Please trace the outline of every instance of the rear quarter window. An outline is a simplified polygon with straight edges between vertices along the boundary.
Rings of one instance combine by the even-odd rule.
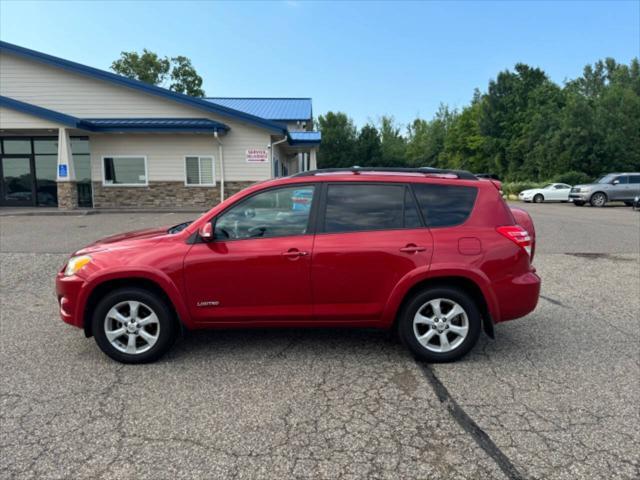
[[[412,186],[428,227],[446,227],[459,225],[465,222],[469,216],[473,208],[477,194],[477,188],[468,186],[439,185],[431,184],[418,184],[414,183]]]

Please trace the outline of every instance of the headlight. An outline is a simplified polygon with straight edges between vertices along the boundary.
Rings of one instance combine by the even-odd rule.
[[[87,255],[83,255],[79,256],[73,257],[68,261],[64,274],[66,276],[70,276],[75,274],[92,261],[91,257]]]

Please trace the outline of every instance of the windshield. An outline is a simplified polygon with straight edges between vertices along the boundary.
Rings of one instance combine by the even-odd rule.
[[[595,183],[601,183],[599,184],[610,183],[615,177],[615,175],[609,174],[607,175],[605,175],[596,180]]]

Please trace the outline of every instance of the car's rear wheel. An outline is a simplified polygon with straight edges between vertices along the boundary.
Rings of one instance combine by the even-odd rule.
[[[573,201],[573,203],[574,205],[579,207],[584,206],[585,202],[583,201]]]
[[[403,341],[418,359],[434,363],[455,361],[465,355],[477,342],[481,329],[481,316],[477,306],[471,297],[463,291],[452,287],[437,287],[417,294],[407,303],[400,314],[399,321],[399,332]]]
[[[590,200],[591,205],[594,207],[604,207],[607,201],[607,198],[605,194],[601,192],[597,192],[592,195],[592,196]]]
[[[102,351],[114,360],[124,363],[145,363],[154,361],[162,355],[171,347],[176,335],[176,324],[171,310],[164,300],[152,292],[138,288],[122,288],[109,293],[100,300],[94,312],[92,323],[93,332],[96,342]]]
[[[536,203],[543,203],[544,201],[544,196],[541,194],[536,194],[533,199],[533,202]]]

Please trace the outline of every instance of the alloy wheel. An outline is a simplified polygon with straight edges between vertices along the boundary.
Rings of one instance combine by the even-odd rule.
[[[445,298],[437,298],[428,301],[417,310],[413,320],[413,329],[416,339],[423,347],[432,352],[443,353],[453,351],[463,343],[469,332],[469,318],[463,307],[453,300]]]
[[[604,205],[606,201],[606,197],[601,193],[597,193],[593,195],[592,201],[593,205],[599,207],[604,206]]]
[[[104,332],[107,339],[114,348],[121,352],[132,355],[141,354],[151,349],[159,339],[160,331],[160,322],[155,312],[147,304],[137,301],[129,300],[115,304],[108,312],[104,320]]]

